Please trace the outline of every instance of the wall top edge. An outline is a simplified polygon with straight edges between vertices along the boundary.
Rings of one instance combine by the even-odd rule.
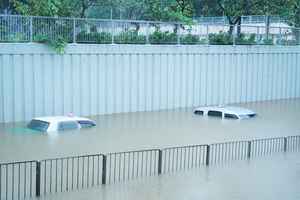
[[[154,54],[167,53],[174,54],[178,53],[182,54],[187,53],[191,54],[212,53],[224,54],[233,53],[282,53],[286,52],[291,53],[300,53],[300,46],[275,46],[243,45],[230,46],[226,45],[120,45],[110,44],[106,45],[92,44],[70,44],[66,47],[65,52],[67,54],[118,54],[135,53],[148,54],[146,53]],[[47,46],[43,44],[27,43],[0,43],[0,54],[57,54],[54,50]]]

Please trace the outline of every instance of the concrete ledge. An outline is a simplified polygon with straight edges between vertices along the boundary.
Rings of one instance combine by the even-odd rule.
[[[185,53],[192,54],[197,54],[208,53],[212,54],[217,53],[222,53],[226,54],[233,53],[281,53],[285,52],[292,53],[300,53],[300,46],[271,46],[249,45],[238,45],[234,46],[224,45],[136,45],[98,44],[69,44],[66,48],[66,54],[111,54],[138,53],[145,54],[149,53],[153,54],[162,53],[178,54],[176,53],[185,54]],[[31,43],[0,43],[0,54],[57,54],[54,50],[43,44]]]

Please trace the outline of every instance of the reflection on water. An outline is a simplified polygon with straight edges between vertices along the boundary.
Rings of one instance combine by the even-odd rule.
[[[210,143],[236,140],[282,136],[300,134],[300,99],[273,101],[243,104],[241,105],[255,111],[259,114],[256,118],[244,120],[222,120],[218,118],[196,116],[192,114],[192,109],[175,110],[155,112],[144,112],[95,116],[90,118],[95,120],[98,125],[94,128],[50,134],[41,133],[32,131],[26,128],[26,123],[20,123],[0,124],[0,158],[1,162],[8,161],[60,157],[70,155],[75,155],[101,153],[160,147],[175,146]]]

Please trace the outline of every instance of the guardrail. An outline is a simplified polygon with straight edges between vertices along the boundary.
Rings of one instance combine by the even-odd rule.
[[[244,160],[260,156],[265,156],[281,152],[291,152],[300,151],[300,136],[283,137],[243,141],[238,141],[212,144],[210,145],[196,145],[158,149],[154,149],[135,151],[101,154],[79,156],[49,159],[38,161],[31,161],[4,163],[0,163],[0,200],[7,200],[22,199],[54,193],[71,191],[101,185],[127,181],[142,177],[158,175],[205,166],[219,164],[236,160]]]
[[[63,40],[69,43],[85,43],[108,44],[165,44],[188,45],[268,45],[300,45],[300,29],[287,26],[282,27],[262,26],[247,25],[235,26],[231,26],[227,24],[212,24],[196,23],[190,26],[175,22],[142,21],[132,20],[107,20],[93,19],[71,18],[62,18],[29,16],[7,15],[0,15],[0,42],[33,42],[44,43],[50,40]]]

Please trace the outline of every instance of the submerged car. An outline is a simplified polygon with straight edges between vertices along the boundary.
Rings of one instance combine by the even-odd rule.
[[[205,115],[218,117],[236,119],[241,119],[252,118],[256,116],[257,115],[254,111],[244,108],[240,107],[226,106],[207,106],[205,107],[199,107],[195,109],[194,110],[194,114],[201,115]]]
[[[72,116],[52,116],[50,117],[41,117],[35,118],[31,120],[27,127],[31,129],[43,132],[52,132],[68,130],[74,130],[78,129],[92,127],[97,125],[94,121],[87,118]]]

